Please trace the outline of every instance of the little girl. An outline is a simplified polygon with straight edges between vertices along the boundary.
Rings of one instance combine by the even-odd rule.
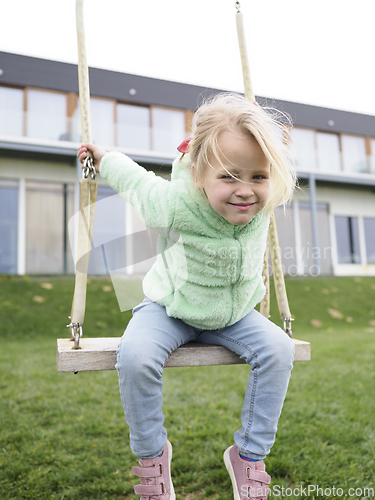
[[[266,499],[269,491],[270,476],[266,473],[263,461],[273,445],[293,362],[293,342],[284,332],[254,309],[265,294],[262,271],[270,215],[277,206],[290,200],[295,186],[295,174],[286,149],[277,131],[275,122],[264,109],[238,95],[222,94],[203,104],[196,113],[195,131],[191,140],[186,140],[179,150],[185,153],[173,163],[171,182],[139,166],[128,157],[118,152],[107,152],[92,144],[83,144],[77,153],[82,163],[89,149],[93,155],[95,168],[110,185],[130,202],[147,226],[159,229],[159,256],[143,281],[144,301],[136,307],[119,346],[117,361],[121,398],[130,432],[130,445],[134,454],[139,457],[139,466],[132,471],[141,478],[141,484],[135,487],[135,493],[141,496],[141,500],[175,500],[175,495],[170,472],[172,448],[163,425],[162,400],[162,374],[165,361],[176,348],[191,341],[224,346],[237,354],[251,366],[241,417],[242,426],[234,435],[234,444],[224,452],[224,461],[231,478],[235,500],[252,498]]]

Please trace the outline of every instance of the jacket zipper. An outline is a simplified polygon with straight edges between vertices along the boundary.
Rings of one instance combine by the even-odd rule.
[[[242,248],[239,240],[235,237],[236,242],[237,240],[238,246],[238,255],[236,267],[237,272],[236,275],[236,283],[240,277],[241,272],[242,260]]]
[[[230,321],[232,321],[234,309],[234,288],[239,278],[241,273],[242,257],[242,248],[240,243],[235,234],[234,235],[234,239],[237,243],[238,247],[238,255],[236,265],[236,278],[235,282],[231,285],[231,310]]]

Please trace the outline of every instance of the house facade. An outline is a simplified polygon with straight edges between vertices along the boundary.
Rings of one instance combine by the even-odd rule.
[[[80,140],[80,126],[77,65],[0,52],[0,274],[61,274],[75,272],[73,259],[78,193],[78,180],[81,174],[76,155]],[[295,153],[300,186],[289,207],[276,209],[279,239],[285,274],[292,276],[339,275],[374,276],[375,272],[375,116],[366,115],[278,100],[256,97],[260,103],[277,109],[291,117],[294,126],[290,132],[290,146]],[[146,168],[167,177],[181,141],[190,134],[193,112],[204,99],[220,90],[98,69],[90,68],[91,114],[93,141],[105,149],[122,151]],[[99,189],[90,272],[98,275],[119,270],[128,274],[143,274],[153,260],[152,251],[147,250],[149,235],[126,202],[112,191],[98,175]]]

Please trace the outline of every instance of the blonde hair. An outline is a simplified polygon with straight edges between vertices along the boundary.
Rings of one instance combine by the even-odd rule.
[[[194,174],[197,180],[202,180],[206,167],[211,166],[209,158],[212,154],[221,165],[219,153],[218,139],[222,133],[228,131],[237,133],[241,132],[253,136],[258,143],[271,166],[270,173],[270,186],[268,199],[264,210],[267,214],[272,212],[276,207],[291,200],[296,183],[296,177],[293,158],[284,138],[286,127],[276,116],[276,112],[283,117],[285,122],[286,116],[276,111],[261,107],[238,94],[224,93],[215,96],[202,104],[195,114],[194,134],[189,145],[189,155],[194,168]]]

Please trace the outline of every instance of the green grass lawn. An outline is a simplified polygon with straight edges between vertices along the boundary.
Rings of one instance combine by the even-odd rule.
[[[0,283],[0,499],[114,500],[139,498],[132,492],[136,480],[130,470],[137,462],[129,449],[128,433],[119,396],[116,372],[56,373],[56,338],[68,336],[67,317],[70,311],[73,288],[73,279],[3,279]],[[310,341],[312,346],[312,362],[295,364],[274,447],[266,461],[267,470],[272,476],[271,498],[373,498],[370,488],[375,489],[375,369],[375,278],[287,279],[287,286],[292,312],[296,319],[294,325],[294,337]],[[227,500],[232,498],[230,480],[222,460],[222,452],[233,442],[233,434],[240,424],[240,413],[249,370],[248,366],[234,366],[166,369],[164,376],[164,409],[169,436],[174,448],[172,469],[177,499],[193,500],[208,499]],[[92,279],[88,287],[88,301],[84,331],[86,336],[121,336],[130,315],[120,312],[110,281]],[[273,316],[279,324],[276,303],[273,299]],[[135,293],[137,283],[129,282],[130,293]]]

